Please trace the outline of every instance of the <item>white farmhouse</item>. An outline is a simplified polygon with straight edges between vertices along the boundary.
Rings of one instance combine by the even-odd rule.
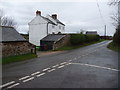
[[[37,46],[40,46],[40,40],[50,34],[56,34],[65,32],[65,25],[57,19],[57,15],[55,14],[54,14],[51,16],[49,15],[46,17],[41,16],[41,11],[36,11],[36,16],[29,24],[28,22],[29,28],[29,42]]]

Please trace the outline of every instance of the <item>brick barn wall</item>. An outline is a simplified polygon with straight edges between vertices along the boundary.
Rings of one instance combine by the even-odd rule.
[[[70,35],[67,35],[60,40],[56,42],[53,46],[53,50],[54,50],[59,48],[70,44]]]
[[[12,56],[17,55],[31,53],[35,53],[35,46],[31,44],[28,42],[9,42],[5,43],[0,43],[0,45],[2,48],[2,57]]]

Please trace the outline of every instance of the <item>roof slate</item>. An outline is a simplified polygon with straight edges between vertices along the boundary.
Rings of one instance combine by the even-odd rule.
[[[2,32],[2,34],[0,34],[0,37],[2,37],[2,39],[0,39],[0,42],[6,42],[19,41],[28,41],[20,35],[13,27],[1,26],[0,27],[0,32]]]
[[[41,16],[41,17],[52,24],[57,25],[49,19],[45,17]],[[58,19],[54,19],[56,22],[65,26],[65,24],[64,24],[60,21]],[[51,18],[52,18],[52,17],[51,16]]]
[[[56,25],[56,24],[47,18],[42,16],[41,17],[50,23]]]
[[[40,40],[43,41],[58,41],[64,37],[65,37],[65,35],[55,34],[52,34],[48,35],[42,39]]]

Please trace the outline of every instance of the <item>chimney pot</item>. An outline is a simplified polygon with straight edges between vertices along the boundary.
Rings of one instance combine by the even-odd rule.
[[[54,19],[57,19],[57,14],[52,14],[52,18]]]
[[[36,16],[41,16],[41,11],[36,10],[38,11],[36,11]]]

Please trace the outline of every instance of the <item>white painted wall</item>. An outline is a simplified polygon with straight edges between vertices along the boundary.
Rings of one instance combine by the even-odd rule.
[[[28,25],[29,25],[29,42],[37,46],[40,46],[40,40],[46,36],[47,36],[47,24],[48,22],[40,16],[36,16]],[[48,34],[52,34],[54,32],[56,34],[59,32],[63,32],[61,33],[65,32],[65,26],[60,24],[57,24],[57,22],[55,23],[58,25],[54,25],[49,23],[48,26]],[[49,18],[51,18],[50,16]]]
[[[36,16],[29,24],[29,42],[37,46],[40,46],[40,41],[43,37],[47,36],[47,23],[42,17],[38,16]]]

